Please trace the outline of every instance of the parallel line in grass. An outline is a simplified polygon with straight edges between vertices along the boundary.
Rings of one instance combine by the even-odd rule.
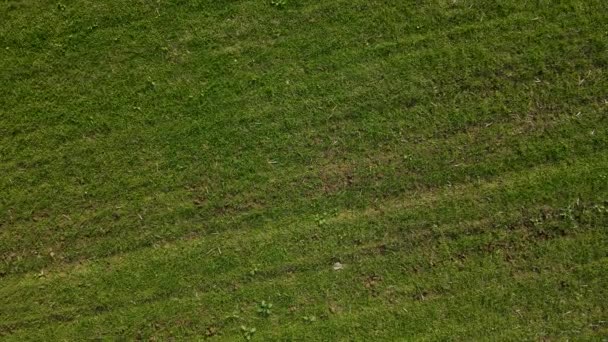
[[[392,60],[388,59],[383,65],[374,65],[375,72],[368,71],[360,75],[364,78],[355,82],[349,91],[337,97],[328,98],[320,95],[312,99],[313,103],[303,103],[287,109],[294,112],[304,111],[316,114],[306,117],[307,125],[314,127],[322,126],[327,119],[319,113],[330,111],[333,106],[339,106],[339,113],[358,112],[368,111],[372,108],[389,104],[395,106],[390,101],[386,103],[386,99],[379,100],[374,103],[364,102],[360,104],[362,98],[372,98],[376,96],[384,96],[385,94],[377,90],[369,78],[381,75],[389,79],[383,80],[383,86],[392,81],[398,84],[399,75],[392,75],[391,71],[396,73],[396,66],[386,66]],[[241,107],[250,108],[256,108],[256,113],[263,112],[285,111],[286,101],[301,98],[297,90],[282,96],[285,100],[278,104],[274,101],[264,102],[260,106],[259,95],[256,89],[252,89],[242,97],[233,101]],[[233,125],[235,120],[240,122],[259,118],[257,114],[246,116],[241,114],[238,119],[233,116],[221,116],[214,120],[204,120],[204,127],[224,126]],[[526,79],[517,79],[507,86],[495,84],[499,90],[512,90],[517,86],[521,86],[534,81],[533,77],[528,75]],[[357,61],[344,66],[339,70],[346,71],[359,70],[363,67],[370,67],[362,61]],[[441,85],[448,90],[458,91],[460,87],[468,85],[460,82]],[[426,50],[422,49],[411,52],[413,60],[424,59],[424,55],[420,55]],[[397,60],[404,65],[408,65],[403,60],[404,54],[396,52],[392,59]],[[319,75],[318,81],[328,83],[326,75]],[[462,65],[456,65],[451,69],[454,73],[458,72]],[[398,100],[404,94],[398,93],[391,95]],[[460,51],[459,46],[455,45],[449,51]],[[548,74],[544,77],[556,77],[561,75],[553,74]],[[445,123],[439,122],[434,125],[446,125]],[[427,50],[437,53],[432,47]],[[519,59],[525,58],[523,55],[519,55]],[[463,42],[461,48],[467,46]],[[518,63],[512,62],[516,68]],[[435,67],[445,67],[440,64]],[[486,85],[478,85],[477,87],[488,86]],[[482,89],[476,89],[472,90],[485,91]],[[427,102],[428,107],[433,105]],[[331,83],[327,85],[328,87],[332,87]],[[396,78],[391,81],[391,77]],[[311,90],[306,88],[306,92]],[[362,82],[364,85],[359,86]]]
[[[486,25],[492,27],[501,23],[505,21],[505,25],[509,23],[510,17],[519,13],[511,13],[506,17],[498,18],[483,22],[482,25]],[[442,29],[432,33],[426,33],[422,36],[425,40],[430,34],[430,37],[434,37],[436,35],[448,35],[450,32],[455,31],[457,32],[463,29],[459,26],[449,30]],[[412,53],[418,54],[428,50],[429,51],[433,50],[437,47],[432,46],[427,48],[421,49],[417,49]],[[359,54],[365,54],[369,52],[366,50],[361,51],[361,49],[352,49]],[[244,100],[242,98],[234,100],[240,103]],[[536,34],[536,31],[531,30],[528,34]],[[26,119],[30,116],[24,115],[19,117]],[[478,27],[479,23],[475,24],[471,24],[471,26]],[[530,20],[531,25],[537,22]],[[419,59],[420,56],[416,57],[413,59]],[[506,26],[510,27],[513,25],[508,25]],[[45,126],[45,130],[49,127]],[[23,104],[23,101],[18,102]],[[372,56],[369,57],[373,60]],[[499,23],[495,23],[496,20]],[[351,59],[352,60],[358,60],[356,59]]]
[[[495,18],[489,21],[486,21],[481,24],[483,25],[487,25],[492,24],[495,20],[502,21],[507,21],[508,23],[508,18],[513,15],[518,14],[525,13],[527,12],[520,11],[522,12],[509,13],[507,17],[505,19],[504,17],[500,18]],[[445,34],[445,29],[441,29],[443,30],[436,30],[442,34]],[[454,29],[455,30],[459,30],[461,26],[459,26]],[[424,36],[428,35],[431,33],[427,33],[425,32]],[[479,24],[480,23],[476,24],[478,26]]]
[[[496,176],[486,180],[479,180],[473,184],[469,182],[455,183],[421,192],[416,192],[410,197],[405,199],[400,196],[396,198],[384,200],[380,205],[369,207],[361,211],[354,212],[346,210],[339,213],[334,220],[354,222],[365,217],[401,211],[417,207],[432,206],[444,199],[451,198],[457,199],[462,202],[474,200],[481,193],[496,193],[498,189],[502,189],[532,180],[550,179],[552,173],[559,174],[578,161],[589,161],[588,165],[578,165],[592,168],[583,172],[589,173],[602,170],[608,162],[606,152],[598,151],[585,155],[580,155],[574,162],[569,160],[558,162],[551,162],[534,166],[530,168],[514,171],[506,171]]]
[[[331,256],[327,255],[315,264],[314,265],[310,264],[310,261],[305,262],[305,264],[301,264],[300,266],[296,267],[293,266],[293,263],[291,263],[285,267],[280,267],[269,273],[265,275],[272,277],[273,272],[276,277],[283,272],[280,270],[285,270],[290,269],[297,272],[297,270],[302,268],[307,269],[315,269],[317,264],[326,264],[331,258]],[[273,236],[272,231],[271,231],[269,236],[267,231],[264,237],[263,235],[263,240],[270,241],[276,241],[278,236]],[[364,257],[369,249],[369,246],[362,246],[357,248]],[[144,251],[136,254],[141,254],[152,253],[155,251],[153,250],[149,251]],[[262,242],[261,241],[251,241],[249,242],[258,245]],[[358,254],[358,252],[349,253],[351,258],[353,254],[354,255]],[[234,243],[238,245],[243,242],[240,240]],[[345,252],[349,251],[349,247],[344,248]],[[227,250],[231,250],[226,246],[222,246]],[[289,241],[289,234],[285,234],[288,238]],[[231,273],[229,273],[226,277],[229,277]],[[350,257],[345,254],[344,257]],[[220,279],[214,279],[216,282]],[[459,195],[454,197],[460,197]],[[401,234],[398,231],[397,234]],[[414,237],[416,234],[414,231]],[[228,240],[232,242],[232,239]],[[387,243],[391,243],[388,240]],[[408,243],[410,242],[408,239]],[[336,253],[338,252],[336,249]],[[306,260],[306,258],[303,259]],[[169,247],[172,248],[174,247]]]
[[[410,65],[402,60],[406,56],[413,61],[425,60],[425,54],[431,53],[437,55],[437,46],[433,46],[420,48],[410,51],[402,51],[396,48],[400,45],[393,46],[394,53],[390,56],[392,57],[381,61],[385,64],[389,61],[394,61],[399,60],[402,65]],[[370,61],[376,61],[378,56],[374,56],[373,51],[366,49],[353,49],[348,51],[355,54],[347,59],[351,62],[339,66],[337,71],[343,71],[351,69],[356,70],[360,69]],[[467,51],[466,47],[470,48],[470,42],[465,41],[461,42],[453,42],[453,44],[448,46],[442,45],[440,51],[446,52],[451,51],[458,51],[460,52]],[[538,35],[537,30],[529,30],[524,32],[516,31],[522,35],[518,36],[519,42],[524,42]],[[353,97],[360,97],[361,94],[350,92],[342,98],[334,99],[334,102],[345,103],[352,102]],[[249,97],[242,97],[233,100],[243,103],[249,102]],[[317,81],[328,81],[322,73]],[[489,48],[488,46],[483,45],[484,40],[474,46]],[[526,56],[521,52],[515,61],[520,60]],[[458,72],[459,65],[456,64],[450,67]],[[451,30],[438,32],[442,35],[451,33]],[[521,45],[509,45],[505,47],[521,48]],[[558,32],[568,33],[564,28],[560,28]],[[536,21],[530,20],[530,25],[537,25]],[[422,36],[422,40],[426,39],[426,36]],[[454,87],[458,84],[450,84]],[[398,43],[403,40],[397,39]],[[439,44],[433,41],[432,44]],[[361,59],[356,57],[361,55]],[[368,88],[359,88],[359,90],[364,89]],[[343,50],[340,50],[343,55]],[[369,58],[362,58],[365,56]],[[221,119],[226,120],[226,118]]]
[[[349,50],[343,49],[326,49],[323,54],[315,53],[313,56],[309,50],[305,51],[304,58],[309,59],[313,57],[321,57],[329,60],[339,54],[343,55],[348,52],[350,61],[356,61],[373,60],[374,55],[368,55],[379,48],[383,48],[411,43],[415,44],[428,39],[446,36],[451,36],[458,37],[458,33],[472,29],[483,30],[484,35],[490,30],[495,30],[507,28],[513,28],[515,23],[526,23],[535,24],[534,17],[523,10],[519,12],[510,12],[504,17],[496,17],[486,21],[451,27],[443,27],[436,29],[427,30],[422,33],[418,32],[399,32],[408,38],[403,38],[392,36],[388,37],[391,44],[386,45],[381,43],[361,49],[360,40],[353,37],[353,42],[347,42],[347,47],[353,47]],[[253,49],[264,47],[252,41],[245,40],[244,43],[239,40],[240,45],[244,47],[245,53]],[[287,43],[292,39],[302,39],[297,34],[291,37],[285,37]],[[430,48],[425,47],[422,49],[416,49],[415,52],[431,50]],[[519,16],[527,13],[529,18]],[[226,52],[218,51],[221,54],[227,54]],[[364,59],[356,57],[365,57],[369,57]]]
[[[480,138],[483,140],[487,139],[496,132],[508,132],[518,129],[519,123],[515,124],[508,122],[494,127],[487,128],[480,124],[471,126],[466,130],[462,132],[458,131],[450,133],[448,137],[443,139],[433,138],[422,142],[406,149],[409,153],[422,154],[429,151],[431,152],[441,146],[451,146],[450,140],[458,141],[466,137],[470,138],[471,131],[477,142]],[[536,140],[542,141],[546,132],[552,132],[552,126],[556,126],[563,130],[567,127],[589,126],[592,123],[573,121],[564,126],[564,122],[570,121],[569,116],[563,116],[558,119],[549,126],[544,126],[542,131],[526,135],[526,138]],[[387,155],[398,160],[400,158],[399,153],[395,154],[396,152],[388,150],[388,152],[378,153],[371,160],[364,159],[364,162],[371,163],[378,163],[373,159],[378,159],[379,165],[382,166],[382,160],[387,159]],[[325,172],[324,169],[327,169],[331,175],[330,169],[336,167],[331,164],[323,163],[315,169],[319,170],[315,172],[320,175]],[[504,151],[497,154],[493,152],[490,157],[496,156],[498,161],[513,158],[507,154],[505,155]],[[210,217],[211,220],[222,220],[222,217],[232,216],[233,221],[237,220],[234,212],[230,212],[224,215]],[[585,134],[580,132],[575,135],[570,137],[566,141],[570,140],[575,141],[579,140]],[[297,179],[302,177],[302,173],[295,176],[291,175],[291,180],[286,180],[287,183],[292,182]],[[503,137],[501,140],[512,143],[516,141],[514,137]],[[586,144],[575,144],[574,147],[587,150]],[[103,234],[87,236],[86,240],[95,239]],[[512,165],[507,166],[503,163],[498,164],[503,164],[502,168],[513,169]],[[20,229],[29,229],[29,225],[25,225]],[[352,164],[352,168],[357,169],[356,164]],[[465,149],[462,156],[467,157]],[[80,225],[87,224],[84,220]],[[486,157],[484,163],[489,163]],[[247,215],[247,209],[242,213]],[[569,151],[569,155],[575,152]],[[394,164],[393,161],[387,164]],[[582,156],[579,152],[577,156]],[[116,204],[112,202],[112,207]],[[457,153],[454,157],[458,158]],[[198,218],[194,220],[199,220],[202,218]],[[459,160],[459,163],[463,161]]]
[[[245,233],[253,239],[256,239],[255,246],[263,242],[274,241],[278,238],[285,238],[291,235],[290,230],[266,229],[262,228],[259,230],[253,230]],[[438,206],[442,203],[439,196],[434,195],[430,198],[413,198],[410,206],[400,208],[409,210],[409,212],[416,211],[422,211]],[[300,223],[305,222],[304,226],[298,228],[296,236],[306,236],[310,234],[314,234],[319,229],[312,219],[300,218],[302,219],[293,219],[291,223],[283,223],[279,222],[271,224],[271,226],[282,226],[286,224],[290,226],[296,222]],[[377,208],[372,210],[372,215],[366,212],[357,218],[363,222],[369,222],[378,219],[382,219],[382,216],[390,216],[392,211],[382,210]],[[344,226],[352,222],[352,211],[348,211],[346,218],[343,212],[331,217],[327,220],[327,224]],[[111,256],[97,261],[102,263],[104,259],[113,260],[111,259],[120,260],[132,253],[137,254],[144,253],[157,248],[144,248],[119,255]],[[71,263],[69,264],[63,264],[47,270],[52,273],[64,273],[66,269],[80,268],[80,263]],[[194,240],[178,241],[163,245],[165,248],[184,243],[190,245],[198,243],[198,238]],[[234,237],[243,237],[244,235],[234,231],[229,231],[225,235],[235,235],[225,240],[232,241],[237,241]],[[425,220],[418,220],[407,223],[410,225],[423,227],[428,225],[429,223],[424,224]],[[444,202],[454,201],[449,197],[452,195],[456,198],[461,198],[462,193],[452,193],[451,195],[443,196]],[[20,276],[12,275],[4,279],[7,280],[11,279],[19,281]],[[215,239],[222,240],[223,236],[214,236]],[[477,217],[465,221],[478,221]],[[28,277],[35,274],[32,273],[22,275]],[[238,244],[243,243],[239,241]]]
[[[317,251],[312,258],[310,253],[294,261],[287,262],[279,266],[274,266],[261,270],[250,280],[245,279],[241,284],[246,285],[251,282],[281,281],[283,277],[291,277],[308,272],[327,270],[334,260],[339,259],[350,268],[355,267],[364,260],[371,258],[378,258],[399,259],[401,255],[420,256],[422,260],[428,258],[429,267],[434,269],[451,264],[458,260],[465,264],[471,259],[480,258],[499,251],[506,253],[503,261],[510,264],[513,270],[519,272],[529,272],[525,269],[520,269],[517,264],[528,258],[527,252],[531,245],[535,247],[548,243],[555,239],[574,239],[590,230],[599,229],[597,225],[608,223],[608,217],[600,218],[592,223],[583,223],[575,230],[567,231],[567,224],[563,227],[567,233],[563,234],[554,227],[549,227],[549,233],[545,236],[543,228],[538,227],[530,228],[522,220],[527,219],[527,215],[511,218],[512,221],[499,221],[503,224],[510,224],[509,231],[513,235],[499,238],[494,236],[497,229],[492,222],[471,222],[472,225],[478,224],[475,230],[469,230],[468,222],[460,222],[454,225],[446,224],[441,227],[446,233],[437,233],[431,230],[420,230],[426,225],[419,225],[417,230],[408,230],[408,234],[395,230],[385,230],[381,241],[372,244],[358,245],[353,243],[333,248],[331,252],[323,254]],[[474,245],[457,245],[462,240],[486,237]],[[441,260],[438,256],[438,260],[432,261],[434,253],[448,253],[448,259]],[[555,219],[548,221],[542,222],[547,225],[563,223]],[[516,243],[525,240],[529,245],[523,246]],[[378,270],[379,274],[390,273],[386,270]],[[428,270],[415,270],[417,274]],[[457,231],[450,230],[451,227],[457,227]],[[555,229],[557,233],[552,233],[550,229]],[[453,236],[462,232],[463,236]],[[231,285],[229,280],[224,286]],[[440,251],[444,249],[450,252]],[[410,262],[408,266],[414,266]],[[404,271],[406,265],[402,265]],[[431,286],[428,290],[434,290]]]
[[[321,324],[326,326],[316,326],[315,329],[324,329],[329,336],[355,335],[374,339],[373,330],[390,331],[397,340],[405,337],[417,339],[432,336],[432,339],[447,340],[451,339],[456,335],[462,338],[476,340],[482,335],[491,340],[523,340],[543,338],[554,338],[591,339],[599,332],[608,332],[608,328],[602,322],[602,317],[595,314],[580,326],[580,331],[568,331],[553,329],[532,330],[525,308],[525,303],[514,300],[509,312],[495,313],[496,308],[488,308],[481,293],[515,290],[522,292],[531,288],[542,289],[540,275],[536,274],[531,278],[513,285],[505,283],[503,289],[497,289],[493,283],[480,288],[474,281],[468,290],[450,294],[447,299],[443,296],[436,298],[431,297],[422,301],[414,301],[400,305],[391,304],[381,300],[365,306],[359,305],[354,313],[345,312],[333,316],[327,321],[323,320]],[[474,324],[480,315],[491,315],[496,326],[488,326],[487,322],[482,327]],[[560,315],[560,319],[566,319],[573,314],[572,310],[565,312],[556,312],[547,301],[545,310],[555,316]],[[580,266],[592,268],[601,267],[608,272],[605,261],[594,260]],[[285,334],[278,327],[260,332],[276,338]],[[448,313],[452,316],[462,316],[457,322],[444,322],[436,316],[442,316]],[[297,330],[290,333],[294,336],[305,336],[309,327],[299,325]],[[517,332],[506,332],[501,329],[508,321],[517,326]],[[536,315],[535,319],[540,326],[549,325],[548,318]],[[595,302],[595,310],[600,308],[601,295],[591,297]],[[585,309],[577,309],[579,314],[591,316]],[[412,324],[402,323],[416,321],[412,328]],[[358,322],[353,329],[353,321]],[[369,322],[375,322],[370,328]],[[558,280],[550,279],[557,284]],[[365,330],[358,328],[366,326]],[[407,325],[409,329],[402,329]],[[479,307],[474,307],[476,302]],[[379,316],[382,320],[378,321]]]
[[[107,311],[90,315],[78,315],[78,317],[68,322],[55,322],[63,326],[73,325],[82,320],[86,321],[97,320],[101,317],[119,317],[126,312],[138,311],[146,308],[163,306],[168,302],[183,302],[189,304],[194,302],[205,303],[212,303],[215,301],[208,301],[218,293],[213,290],[212,291],[197,295],[196,298],[193,294],[169,298],[159,298],[149,301],[140,302],[134,306],[123,306],[111,309]],[[264,275],[264,279],[256,279],[251,281],[251,286],[248,292],[260,292],[259,288],[269,289],[274,288],[274,284],[281,283],[285,284],[287,279],[293,279],[294,274],[287,274],[284,272],[274,275],[268,274]],[[328,272],[320,272],[318,267],[308,267],[295,272],[302,275],[298,282],[301,284],[310,282],[311,277],[324,277]],[[445,293],[441,296],[459,296],[464,298],[473,294],[471,292],[480,293],[481,289],[475,286],[472,292],[453,291]],[[52,324],[53,322],[48,322],[41,325],[24,326],[14,325],[15,330],[10,333],[17,333],[26,331],[30,328],[40,328],[44,329],[48,324]],[[375,259],[394,258],[396,255],[376,255]],[[224,288],[230,285],[229,281],[223,284],[220,282],[218,288]],[[419,300],[413,298],[407,302],[415,305]],[[589,265],[597,263],[599,259],[588,260]],[[198,310],[202,314],[201,310],[207,312],[199,305],[193,304]],[[552,244],[552,240],[546,240],[541,243],[547,245]],[[401,300],[409,298],[407,294],[401,294]],[[417,250],[409,250],[408,254],[416,254]],[[465,280],[467,277],[466,272],[459,277]],[[474,258],[484,258],[483,252]],[[227,318],[219,320],[223,321],[220,325],[226,324]],[[217,316],[209,319],[214,321],[218,319]],[[367,308],[376,307],[368,304]],[[435,291],[431,288],[424,288],[428,290]],[[467,289],[473,288],[467,285]],[[381,295],[378,300],[383,299]],[[245,294],[244,300],[248,296]],[[383,311],[387,308],[383,306]],[[6,325],[3,329],[7,329]],[[579,267],[584,267],[580,264]]]
[[[74,323],[82,319],[87,320],[101,316],[110,316],[115,315],[119,312],[132,310],[128,304],[124,306],[114,307],[101,313],[95,313],[87,314],[88,310],[80,313],[76,312],[69,312],[63,313],[59,312],[45,318],[47,319],[59,316],[64,316],[60,324],[65,324],[70,314],[77,316],[68,320],[67,324]],[[272,287],[275,282],[283,282],[286,278],[293,279],[294,273],[287,274],[283,272],[279,274],[266,274],[264,280],[257,279],[251,282],[255,288],[262,287]],[[157,298],[151,300],[139,301],[134,307],[138,309],[144,307],[162,305],[163,303],[177,301],[192,301],[193,294],[169,298],[165,297]],[[21,330],[35,327],[40,328],[55,323],[59,323],[59,321],[45,321],[45,323],[36,325],[32,322],[23,324],[5,325],[2,329],[5,331],[9,330],[13,333]],[[294,272],[301,275],[313,272],[304,278],[308,278],[313,274],[318,274],[320,267],[306,267]],[[210,298],[218,294],[218,292],[210,291],[196,296],[196,300],[204,302],[204,298]],[[222,286],[230,286],[231,282],[227,281],[223,284],[220,279],[219,283]],[[395,257],[395,254],[388,256],[378,256],[378,258]],[[426,290],[435,291],[431,288],[425,287]],[[409,250],[412,254],[417,250]],[[550,243],[550,241],[544,241],[543,243]]]
[[[144,305],[147,305],[151,302],[146,301],[145,303],[147,303]],[[265,279],[264,282],[271,280],[269,279]],[[225,284],[228,286],[231,284],[229,283]],[[306,271],[301,269],[300,269],[299,271]],[[156,300],[152,301],[155,302],[156,302]],[[278,276],[277,274],[275,277]],[[175,299],[170,299],[173,300]],[[297,270],[296,272],[298,272]],[[60,313],[59,315],[61,315]],[[81,315],[80,317],[82,317]]]
[[[425,203],[425,198],[436,193],[438,189],[440,192],[453,191],[451,188],[459,188],[466,189],[472,187],[466,185],[463,180],[462,184],[455,183],[448,186],[450,187],[443,186],[432,188],[422,192],[418,191],[411,197],[412,202],[420,202]],[[241,226],[246,221],[248,213],[243,213],[241,218],[232,215],[231,220],[222,222],[223,218],[215,218],[206,224],[212,226],[214,231],[219,232],[230,229],[229,226],[236,224],[241,220],[246,220],[240,223]],[[510,177],[508,173],[504,174],[500,174],[485,181],[486,183],[491,184],[493,182],[502,178],[508,178]],[[192,233],[185,236],[181,236],[176,239],[166,239],[159,243],[165,243],[176,240],[184,239],[193,239]],[[392,210],[396,210],[400,209],[400,200],[396,200],[393,203],[389,202],[391,206],[396,207]],[[588,159],[593,159],[593,153],[587,155],[586,153],[577,155],[579,158],[584,156]],[[540,166],[541,169],[552,164],[552,162],[544,165]],[[365,210],[374,211],[373,206]],[[387,210],[386,202],[382,210]],[[110,237],[108,241],[112,241],[113,237]],[[150,245],[142,247],[143,248],[149,248]],[[124,254],[124,252],[119,252],[115,254]],[[341,215],[348,215],[346,212]],[[110,255],[106,255],[103,257],[112,256]],[[94,238],[98,240],[98,237]]]
[[[27,117],[26,115],[25,117]]]

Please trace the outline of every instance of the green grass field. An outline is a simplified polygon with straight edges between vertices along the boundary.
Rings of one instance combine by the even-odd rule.
[[[236,0],[60,0],[0,0],[0,340],[196,340],[200,339],[237,340],[601,340],[608,338],[608,0],[427,0],[388,1]]]

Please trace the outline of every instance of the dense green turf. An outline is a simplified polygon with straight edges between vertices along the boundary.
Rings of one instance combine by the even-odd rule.
[[[0,5],[0,338],[11,340],[149,339],[186,338],[313,340],[445,339],[472,340],[602,339],[608,335],[608,4],[606,0],[524,1],[514,0],[350,1],[255,1],[169,0],[147,1],[89,0],[57,1],[1,0]]]

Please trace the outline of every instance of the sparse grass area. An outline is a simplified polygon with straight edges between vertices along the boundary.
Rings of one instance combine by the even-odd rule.
[[[601,0],[533,1],[432,0],[428,1],[265,1],[160,0],[156,1],[0,1],[0,338],[8,340],[156,339],[285,340],[600,340],[608,335],[608,1]]]

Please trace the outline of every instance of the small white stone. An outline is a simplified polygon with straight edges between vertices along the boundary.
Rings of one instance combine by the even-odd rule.
[[[333,271],[334,269],[335,271],[343,269],[343,265],[339,262],[335,262],[337,263],[334,263],[333,267]]]

